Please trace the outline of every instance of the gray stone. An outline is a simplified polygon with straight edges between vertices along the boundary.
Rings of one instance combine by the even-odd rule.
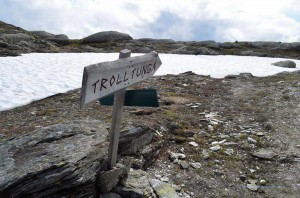
[[[213,170],[214,174],[218,176],[221,176],[225,174],[224,171],[220,170]]]
[[[184,169],[188,169],[189,168],[189,164],[185,161],[180,161],[179,163],[181,168]]]
[[[63,34],[59,34],[61,35],[55,35],[52,37],[46,39],[46,40],[62,45],[68,45],[70,42],[68,36]]]
[[[156,179],[150,179],[150,183],[152,187],[158,196],[160,198],[179,198],[179,197],[175,190],[170,184],[163,182],[160,181]]]
[[[180,160],[178,159],[182,160],[186,158],[186,156],[184,154],[180,153],[176,153],[170,152],[170,154],[169,152],[170,158],[172,161],[176,160]]]
[[[121,179],[119,185],[114,188],[114,192],[120,195],[123,197],[137,198],[150,197],[156,198],[157,197],[155,193],[150,184],[149,179],[150,179],[148,173],[144,171],[140,170],[135,170],[131,169],[129,173],[125,177]]]
[[[271,150],[264,149],[260,149],[259,151],[252,153],[252,155],[258,158],[266,160],[272,160],[277,154],[275,153]]]
[[[6,42],[2,41],[0,41],[0,47],[1,47],[5,48],[9,46]]]
[[[256,140],[250,137],[247,138],[247,139],[249,143],[256,144],[258,142]]]
[[[81,121],[74,121],[69,123],[52,125],[44,128],[38,129],[28,134],[0,143],[0,197],[58,197],[66,193],[71,196],[82,197],[92,197],[96,196],[96,184],[97,176],[102,166],[107,155],[108,145],[107,139],[108,133],[101,122],[96,120],[85,120]]]
[[[196,163],[190,163],[191,167],[195,169],[200,169],[201,168],[201,164],[198,162],[194,162]]]
[[[103,32],[99,32],[97,33],[84,38],[83,39],[83,43],[97,43],[112,42],[125,41],[132,40],[132,38],[130,35],[123,33],[122,33],[115,31],[105,31]]]
[[[29,41],[34,39],[33,37],[27,34],[23,33],[17,33],[13,34],[4,34],[0,35],[0,39],[1,38],[5,41],[9,43],[17,43],[21,41]]]
[[[118,164],[111,170],[109,170],[101,174],[99,178],[99,188],[101,193],[106,193],[111,191],[118,183],[121,178],[126,174],[127,174],[129,169],[127,168],[122,164]]]
[[[257,191],[258,190],[258,186],[254,183],[249,183],[251,184],[247,184],[247,188],[252,191]]]
[[[55,35],[45,31],[30,31],[31,33],[39,37],[40,38],[44,39],[47,38],[52,37]]]
[[[141,168],[146,169],[154,163],[158,157],[162,147],[164,143],[164,141],[159,141],[161,142],[156,142],[145,146],[141,152],[142,157],[143,159],[143,163]]]
[[[194,147],[198,147],[198,144],[195,142],[189,142],[189,146],[190,145]]]
[[[285,61],[281,61],[273,63],[272,64],[272,65],[286,68],[296,68],[296,63],[293,61],[287,60]]]
[[[216,151],[217,151],[221,149],[220,145],[217,145],[209,148],[210,150],[215,152]]]
[[[202,153],[203,157],[205,160],[209,158],[210,156],[209,152],[207,150],[203,150]]]
[[[99,198],[123,198],[121,196],[115,193],[108,193],[104,194],[100,194]]]
[[[139,125],[141,126],[134,127],[130,127],[125,129],[120,132],[120,138],[119,142],[118,153],[121,155],[131,155],[136,153],[141,150],[145,146],[151,142],[153,138],[153,132],[149,127],[144,125]]]
[[[257,132],[255,135],[261,137],[266,135],[262,132]]]
[[[69,39],[67,35],[61,34],[56,35],[45,31],[32,31],[30,32],[42,39],[43,39],[62,45],[66,45],[70,43]]]
[[[230,148],[226,149],[225,149],[224,153],[228,155],[232,155],[234,152],[234,150]]]

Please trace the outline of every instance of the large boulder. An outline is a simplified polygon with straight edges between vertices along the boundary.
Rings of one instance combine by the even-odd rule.
[[[30,31],[31,33],[43,39],[50,38],[48,37],[52,37],[55,35],[45,31]]]
[[[100,121],[94,120],[85,120],[81,121],[75,121],[63,124],[58,124],[35,130],[29,134],[14,138],[0,143],[0,197],[61,197],[67,196],[76,197],[96,197],[97,176],[104,162],[104,158],[107,157],[108,144],[107,142],[108,132]]]
[[[272,64],[272,65],[286,68],[296,68],[296,63],[293,61],[287,60],[285,61],[281,61],[273,63]]]
[[[101,43],[113,41],[125,41],[132,40],[132,37],[130,35],[123,33],[122,33],[115,31],[103,31],[105,32],[100,32],[89,36],[84,38],[83,39],[83,43],[87,44],[88,43]]]
[[[42,39],[56,43],[62,45],[66,45],[70,43],[68,36],[63,34],[56,35],[45,31],[31,31],[31,33],[35,34],[37,36]]]

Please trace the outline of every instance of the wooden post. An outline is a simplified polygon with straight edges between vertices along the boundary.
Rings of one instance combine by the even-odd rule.
[[[126,88],[124,88],[114,93],[114,99],[113,110],[111,127],[110,134],[110,142],[108,154],[108,169],[112,169],[115,164],[116,164],[118,147],[120,133],[121,115],[123,109],[125,93]],[[121,51],[119,55],[119,59],[126,58],[131,56],[131,51],[126,49]]]

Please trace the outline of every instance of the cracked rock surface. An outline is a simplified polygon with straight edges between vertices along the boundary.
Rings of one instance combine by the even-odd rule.
[[[95,184],[97,174],[101,167],[108,149],[107,138],[108,133],[100,121],[94,120],[84,120],[82,121],[73,121],[68,123],[52,125],[44,128],[38,129],[30,133],[0,143],[0,197],[49,197],[62,196],[69,191],[68,195],[73,193],[82,196],[96,196]]]

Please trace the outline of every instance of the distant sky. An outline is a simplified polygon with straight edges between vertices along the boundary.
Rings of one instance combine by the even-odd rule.
[[[242,41],[253,41],[257,40],[291,42],[300,42],[300,0],[0,0],[0,20],[20,27],[27,30],[44,30],[56,34],[66,34],[71,38],[82,38],[97,32],[112,30],[118,31],[130,34],[134,38],[167,38],[184,41],[191,40]]]

